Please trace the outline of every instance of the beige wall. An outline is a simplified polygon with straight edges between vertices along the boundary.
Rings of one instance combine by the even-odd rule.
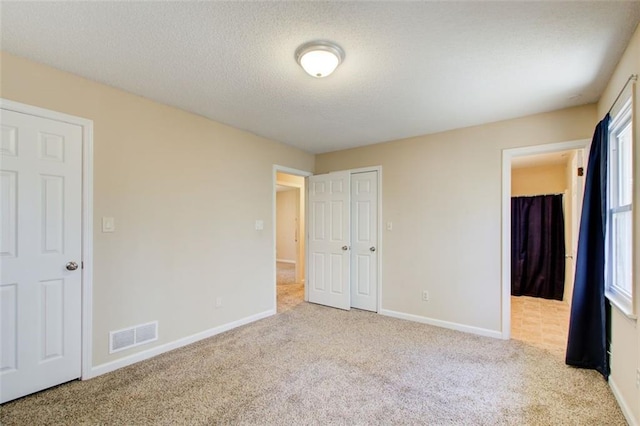
[[[640,390],[635,386],[636,372],[640,367],[640,330],[636,320],[627,318],[621,311],[614,307],[612,313],[611,383],[618,389],[622,402],[627,407],[636,425],[640,423]],[[635,298],[635,313],[640,315],[640,173],[640,83],[636,83],[635,88],[633,151],[634,173],[633,179],[634,183],[633,211],[634,241],[633,275]],[[598,103],[598,119],[603,118],[611,106],[617,95],[631,74],[640,75],[640,26],[638,26],[624,54]]]
[[[297,263],[297,239],[298,232],[297,228],[298,224],[297,220],[299,205],[298,197],[299,189],[292,189],[276,193],[276,258],[279,260],[284,260]]]
[[[316,156],[316,173],[378,165],[382,165],[382,222],[393,222],[393,231],[383,231],[382,261],[382,309],[390,310],[497,332],[501,330],[501,162],[503,149],[590,138],[596,119],[595,104],[447,132],[324,154]],[[430,302],[421,301],[421,290],[430,290]]]
[[[525,196],[563,193],[567,189],[566,182],[566,170],[567,168],[565,164],[553,165],[515,168],[512,169],[512,187],[511,196]]]
[[[93,363],[97,365],[275,308],[273,221],[273,163],[303,170],[313,170],[314,156],[295,149],[216,122],[17,57],[3,53],[0,97],[90,119],[94,121],[94,244]],[[109,356],[107,345],[109,331],[153,320],[159,320],[159,341]],[[115,216],[116,232],[111,234],[100,233],[101,216]],[[255,219],[264,219],[265,231],[255,231]],[[222,308],[214,308],[215,297],[222,297]]]

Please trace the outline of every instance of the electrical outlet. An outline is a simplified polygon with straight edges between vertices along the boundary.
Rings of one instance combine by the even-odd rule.
[[[422,301],[429,301],[429,292],[425,290],[422,293]]]
[[[218,308],[220,308],[222,305],[222,301],[221,297],[216,297],[215,303],[215,307]]]
[[[640,369],[637,369],[636,376],[636,388],[640,389]]]

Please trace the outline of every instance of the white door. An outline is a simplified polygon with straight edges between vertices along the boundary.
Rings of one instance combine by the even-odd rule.
[[[0,248],[1,275],[0,296],[0,401],[4,402],[80,377],[81,373],[81,217],[82,131],[79,126],[2,109],[0,113],[1,131],[0,164],[1,187]]]
[[[372,311],[377,311],[377,287],[378,245],[377,238],[378,228],[377,171],[352,174],[351,179],[352,208],[351,269],[352,276],[351,283],[351,306],[355,308]]]
[[[308,257],[308,296],[310,302],[348,310],[350,306],[350,180],[351,173],[347,171],[313,176],[309,177],[308,193],[309,219],[308,230],[309,234]]]

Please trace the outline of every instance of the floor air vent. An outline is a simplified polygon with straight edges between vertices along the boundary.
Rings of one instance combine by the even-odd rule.
[[[152,322],[112,332],[109,333],[110,342],[109,347],[111,353],[117,352],[126,349],[144,344],[154,341],[158,339],[158,321]]]

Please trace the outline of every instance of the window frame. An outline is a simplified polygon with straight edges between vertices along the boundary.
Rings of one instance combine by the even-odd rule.
[[[634,298],[637,297],[634,287],[633,260],[634,249],[633,244],[634,239],[633,234],[633,175],[631,179],[631,197],[629,204],[619,205],[619,199],[620,183],[621,177],[619,173],[620,164],[618,135],[629,128],[631,133],[630,153],[631,157],[631,173],[633,174],[633,143],[634,138],[632,97],[630,95],[623,105],[610,122],[608,131],[609,139],[607,166],[607,193],[605,251],[605,295],[610,302],[630,318],[636,319]],[[631,253],[629,253],[630,265],[630,292],[613,282],[616,263],[615,259],[611,259],[615,253],[614,247],[615,235],[613,230],[614,222],[614,216],[628,212],[631,216]]]

